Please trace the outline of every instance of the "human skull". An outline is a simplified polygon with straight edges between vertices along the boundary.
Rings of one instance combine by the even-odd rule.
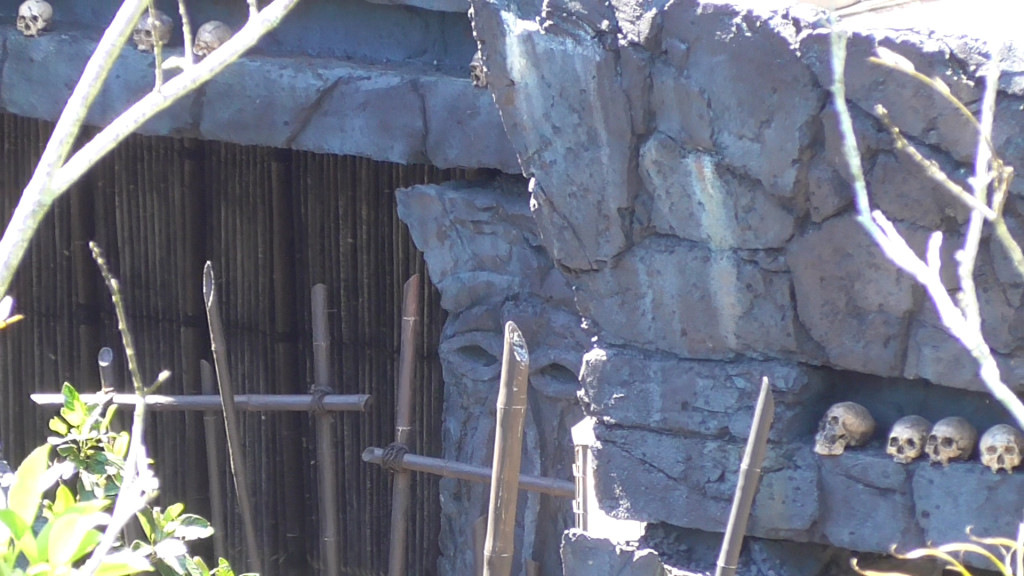
[[[481,52],[477,50],[470,63],[470,77],[474,86],[477,87],[487,87],[486,68],[484,65]]]
[[[976,429],[966,419],[959,417],[947,417],[935,423],[927,439],[926,450],[932,463],[942,463],[945,467],[953,460],[966,460],[970,458],[978,438]]]
[[[133,33],[133,40],[137,46],[138,50],[145,52],[152,52],[157,42],[162,45],[167,44],[171,37],[173,23],[170,17],[162,11],[154,9],[152,15],[147,11],[143,13]]]
[[[906,464],[922,455],[926,444],[929,433],[932,427],[932,423],[923,417],[915,415],[910,415],[899,419],[894,424],[890,433],[886,449],[886,453],[893,457],[895,462]]]
[[[1005,424],[998,424],[987,430],[980,439],[981,462],[995,473],[1002,469],[1010,473],[1021,463],[1024,449],[1024,435],[1015,427]]]
[[[222,22],[218,21],[209,21],[202,25],[197,31],[193,49],[194,54],[201,58],[205,57],[230,39],[233,35],[233,31],[229,26]]]
[[[16,24],[17,29],[25,36],[38,37],[39,33],[51,24],[53,17],[53,10],[51,5],[44,0],[27,0],[19,6]]]
[[[815,440],[815,452],[822,455],[841,455],[847,446],[854,447],[864,445],[869,440],[875,429],[875,421],[866,408],[854,402],[840,402],[830,407],[820,422],[819,427]]]

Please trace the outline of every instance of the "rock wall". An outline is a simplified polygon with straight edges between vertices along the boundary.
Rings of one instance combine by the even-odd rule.
[[[443,308],[449,313],[439,346],[446,387],[443,430],[444,458],[490,467],[494,442],[496,402],[501,366],[504,324],[511,319],[522,330],[530,352],[530,385],[524,433],[522,473],[570,480],[573,449],[570,428],[583,417],[577,399],[579,354],[587,346],[567,281],[556,270],[539,240],[529,209],[529,196],[522,178],[505,177],[494,180],[411,187],[398,192],[398,211],[425,257],[431,278],[441,291]],[[571,501],[521,491],[519,499],[515,571],[521,574],[527,562],[537,562],[543,576],[560,575],[559,548],[562,532],[572,526]],[[449,480],[441,480],[442,520],[440,574],[474,575],[473,527],[478,518],[487,514],[488,485]]]
[[[580,377],[584,410],[598,418],[597,488],[605,510],[622,517],[712,533],[723,530],[760,378],[767,374],[775,387],[778,409],[765,471],[750,528],[751,536],[875,552],[964,539],[966,525],[983,534],[1014,534],[1024,502],[1024,479],[988,471],[975,461],[942,467],[919,462],[901,466],[885,456],[882,437],[898,417],[916,412],[930,418],[964,415],[979,429],[1011,419],[985,395],[972,359],[941,327],[932,304],[913,280],[890,264],[856,223],[829,98],[828,33],[823,12],[807,7],[746,7],[694,0],[580,1],[472,0],[472,18],[492,92],[529,183],[540,241],[571,286],[591,342],[584,352]],[[919,251],[931,230],[944,231],[945,282],[951,291],[957,287],[952,258],[967,212],[895,147],[872,109],[881,102],[904,133],[956,181],[965,183],[976,142],[968,125],[947,102],[915,81],[866,62],[878,45],[907,57],[925,75],[940,77],[965,103],[979,100],[977,70],[995,48],[965,36],[929,31],[872,29],[853,18],[846,84],[872,198]],[[998,247],[985,241],[976,270],[985,329],[1006,381],[1021,391],[1022,282]],[[873,412],[880,428],[870,446],[836,457],[819,457],[810,450],[816,422],[832,402],[858,400]],[[1003,70],[995,145],[1009,165],[1023,165],[1021,62],[1013,49],[995,53]],[[1011,230],[1021,231],[1020,184],[1014,183],[1006,211]],[[789,574],[818,574],[822,564]]]

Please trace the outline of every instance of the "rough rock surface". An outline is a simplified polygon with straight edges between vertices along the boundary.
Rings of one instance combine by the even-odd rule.
[[[473,27],[489,72],[489,85],[527,177],[541,242],[571,284],[592,341],[581,370],[584,410],[598,417],[595,479],[603,508],[618,516],[703,531],[723,530],[760,375],[771,377],[780,404],[750,530],[751,535],[881,553],[933,541],[962,540],[967,524],[987,534],[1013,534],[1016,528],[981,503],[1011,499],[1014,511],[1024,504],[1020,476],[994,475],[976,462],[936,468],[920,462],[903,467],[887,458],[880,440],[898,417],[919,411],[933,420],[956,412],[981,427],[1010,418],[984,394],[972,359],[945,332],[924,290],[883,256],[856,221],[827,86],[831,80],[825,14],[813,8],[749,3],[746,7],[700,0],[580,1],[472,0]],[[866,61],[879,45],[906,56],[923,74],[943,79],[952,94],[971,104],[979,99],[978,69],[992,50],[979,40],[910,29],[858,31],[854,23],[845,78],[871,197],[920,254],[931,231],[943,231],[944,282],[949,290],[958,289],[953,257],[968,213],[895,146],[873,107],[882,103],[905,135],[960,185],[965,185],[978,138],[952,105],[914,80]],[[1000,247],[985,240],[978,259],[977,276],[984,329],[1007,381],[1021,391],[1024,285]],[[832,402],[854,398],[871,408],[880,426],[871,446],[836,457],[819,457],[810,450],[817,420]],[[994,144],[1010,165],[1024,165],[1019,51],[1007,49],[998,54],[1005,69]],[[1021,232],[1020,181],[1015,182],[1005,211],[1011,231]]]
[[[398,191],[398,211],[427,260],[430,277],[442,293],[442,305],[449,313],[439,345],[446,385],[444,408],[444,458],[490,467],[494,440],[495,408],[501,365],[504,323],[514,321],[523,333],[530,351],[529,407],[524,430],[523,473],[571,480],[573,445],[569,430],[583,416],[576,398],[579,352],[585,345],[585,337],[573,306],[571,290],[538,241],[524,179],[507,177],[491,182],[469,182],[418,186]],[[571,525],[571,502],[521,491],[518,516],[516,574],[527,560],[539,562],[543,575],[560,574],[559,547],[562,532]],[[440,573],[445,574],[473,574],[472,526],[487,510],[488,486],[444,479],[441,483],[442,520]]]
[[[489,92],[471,85],[468,66],[475,49],[466,15],[356,2],[319,2],[301,2],[281,27],[209,83],[157,115],[139,130],[144,134],[182,136],[368,157],[385,161],[432,164],[436,166],[494,168],[516,175],[521,171]],[[12,25],[0,27],[4,49],[0,64],[0,108],[10,113],[53,121],[57,118],[119,2],[57,3],[54,29],[36,38],[25,38],[12,26],[18,3],[0,12]],[[89,125],[104,126],[153,89],[153,55],[125,47],[87,118]],[[217,18],[239,29],[246,16],[245,2],[218,0],[192,6],[192,25]],[[181,32],[176,32],[163,55],[182,54]],[[416,2],[444,4],[451,0],[412,0]],[[176,6],[163,8],[178,21]]]

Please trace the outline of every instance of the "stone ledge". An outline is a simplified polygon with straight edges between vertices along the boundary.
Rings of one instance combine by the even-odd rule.
[[[205,86],[162,112],[138,131],[144,134],[221,140],[241,144],[287,147],[315,152],[361,156],[401,163],[429,163],[442,168],[461,167],[495,168],[512,174],[521,171],[489,91],[474,88],[469,80],[416,69],[355,64],[335,59],[289,58],[254,56],[242,58]],[[57,32],[27,39],[11,27],[2,27],[0,33],[4,46],[3,68],[0,74],[0,108],[9,113],[52,121],[57,118],[97,42],[73,33]],[[86,120],[89,125],[103,126],[153,87],[153,57],[126,47]]]

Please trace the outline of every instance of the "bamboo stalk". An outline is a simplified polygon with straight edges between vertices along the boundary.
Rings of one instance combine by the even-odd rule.
[[[500,386],[497,405],[497,413],[488,518],[488,523],[484,557],[485,561],[484,576],[510,576],[513,562],[515,521],[521,460],[523,426],[527,402],[529,355],[525,340],[514,322],[506,322]]]
[[[408,453],[403,458],[400,465],[403,469],[477,483],[491,483],[492,468]],[[519,489],[527,491],[536,492],[562,498],[574,498],[575,486],[573,482],[554,478],[525,475],[519,475]],[[362,454],[362,460],[368,463],[382,465],[384,450],[378,447],[368,447]]]
[[[225,539],[225,533],[227,529],[225,516],[224,493],[222,487],[219,417],[211,411],[204,414],[204,425],[209,485],[211,515],[214,528],[214,548],[217,558],[226,558],[227,551]],[[216,389],[215,375],[212,367],[208,361],[201,359],[200,364],[202,389],[205,394],[212,395]]]
[[[737,565],[754,498],[758,489],[762,464],[766,450],[770,428],[774,417],[774,403],[768,378],[764,377],[762,381],[759,398],[754,412],[752,426],[741,465],[735,494],[716,570],[716,576],[735,576],[737,572]]]
[[[420,303],[419,299],[420,275],[413,275],[404,285],[400,356],[395,426],[395,443],[408,446],[412,437],[413,413],[413,401],[415,382],[415,365],[418,354],[418,333],[420,321]],[[389,561],[389,576],[404,576],[406,572],[406,553],[407,531],[410,506],[411,472],[407,470],[395,471],[393,485]]]
[[[249,412],[305,412],[314,408],[315,396],[308,394],[244,394],[234,396],[235,410]],[[159,411],[195,411],[218,412],[224,409],[219,395],[147,395],[144,400],[148,410]],[[332,394],[324,397],[323,404],[326,412],[367,412],[372,404],[372,396],[363,394],[347,395]],[[98,403],[109,399],[112,403],[132,408],[143,401],[136,396],[129,394],[102,395],[98,394],[82,394],[81,398],[88,403]],[[60,394],[50,393],[36,393],[29,396],[39,406],[63,405],[63,398]]]
[[[335,451],[334,417],[326,411],[317,411],[315,415],[316,425],[318,476],[320,487],[321,558],[323,563],[323,573],[329,576],[338,576],[340,567],[338,528],[337,481]],[[311,292],[314,376],[314,384],[318,390],[328,390],[330,385],[329,362],[329,347],[330,341],[327,323],[327,287],[323,284],[316,284]]]
[[[485,545],[487,528],[487,515],[482,515],[473,524],[472,542],[473,548],[474,570],[473,576],[482,576],[484,571],[484,562],[483,553]]]
[[[215,287],[215,278],[212,263],[207,261],[203,274],[203,290],[211,338],[211,346],[222,402],[227,439],[228,453],[241,511],[247,544],[247,554],[250,569],[256,572],[261,572],[260,551],[258,547],[249,491],[244,454],[234,401],[230,372],[228,365],[226,341],[221,320]]]

